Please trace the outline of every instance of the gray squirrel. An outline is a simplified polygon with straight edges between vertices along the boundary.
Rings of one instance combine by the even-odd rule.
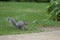
[[[24,29],[26,27],[24,26],[28,24],[24,21],[16,21],[13,19],[9,17],[7,18],[8,22],[10,22],[15,28]]]

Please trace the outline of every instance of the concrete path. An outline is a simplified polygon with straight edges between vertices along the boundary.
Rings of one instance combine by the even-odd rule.
[[[52,32],[46,32],[36,33],[26,34],[14,35],[8,35],[0,36],[0,40],[60,40],[60,31],[56,31]]]

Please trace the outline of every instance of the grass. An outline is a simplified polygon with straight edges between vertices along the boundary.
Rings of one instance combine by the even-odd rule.
[[[60,26],[60,22],[56,22],[49,20],[47,20],[48,16],[47,9],[48,3],[27,3],[29,2],[25,3],[23,3],[19,2],[21,3],[17,2],[0,2],[0,35],[14,34],[19,34],[26,33],[39,32],[43,32],[38,28],[41,26]],[[7,17],[11,17],[15,19],[16,21],[23,20],[27,21],[28,25],[26,26],[27,28],[27,30],[22,30],[14,28],[7,20]],[[32,24],[33,20],[36,20],[36,23],[33,24],[33,22]]]

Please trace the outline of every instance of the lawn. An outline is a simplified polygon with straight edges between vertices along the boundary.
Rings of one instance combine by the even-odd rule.
[[[14,34],[19,34],[26,33],[39,32],[43,32],[39,29],[41,25],[42,26],[60,26],[60,22],[50,21],[52,20],[47,20],[48,18],[47,7],[49,3],[27,3],[29,2],[26,3],[22,2],[24,3],[20,2],[0,2],[0,35]],[[13,18],[17,21],[21,20],[25,20],[28,24],[26,27],[26,30],[22,30],[14,28],[14,26],[13,26],[7,21],[7,17],[9,17]],[[34,19],[36,22],[37,23],[33,23]]]

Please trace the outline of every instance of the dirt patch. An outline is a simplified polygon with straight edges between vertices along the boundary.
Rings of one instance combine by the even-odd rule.
[[[41,30],[47,31],[49,32],[45,32],[35,33],[26,34],[14,35],[6,35],[0,36],[0,40],[60,40],[60,27],[41,27]]]
[[[51,27],[41,27],[40,29],[44,31],[50,31],[48,32],[56,31],[60,31],[60,27],[55,27],[49,26]]]
[[[57,31],[53,32],[44,32],[36,33],[26,34],[14,35],[10,35],[0,36],[0,40],[60,40],[60,31],[55,32]]]

